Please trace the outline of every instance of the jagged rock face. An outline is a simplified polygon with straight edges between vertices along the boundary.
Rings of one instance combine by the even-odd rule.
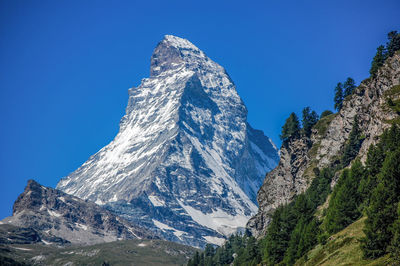
[[[38,243],[43,244],[52,244],[61,246],[71,243],[66,240],[43,231],[38,231],[30,227],[26,228],[27,227],[19,227],[8,223],[6,224],[0,224],[0,244],[4,245],[15,244],[34,244]]]
[[[1,226],[8,224],[23,227],[26,229],[13,229],[18,237],[25,230],[28,235],[35,235],[35,232],[40,235],[39,240],[45,243],[50,243],[63,244],[69,242],[77,244],[90,244],[114,241],[124,239],[146,238],[155,236],[140,227],[136,226],[104,209],[96,204],[88,202],[55,189],[42,186],[33,180],[29,180],[24,192],[18,198],[15,202],[13,208],[13,216],[4,219]]]
[[[200,50],[187,40],[167,35],[156,47],[151,58],[150,78],[143,79],[139,87],[129,89],[129,100],[125,115],[121,120],[119,133],[112,142],[94,155],[76,171],[60,181],[57,187],[67,193],[105,205],[125,218],[130,219],[162,234],[166,239],[196,246],[204,246],[205,242],[220,243],[225,235],[232,233],[239,227],[244,227],[248,219],[257,211],[256,194],[267,172],[275,167],[279,159],[276,149],[270,140],[260,131],[252,129],[247,122],[247,109],[238,95],[235,86],[223,68],[211,60]]]
[[[258,193],[259,210],[256,216],[252,217],[249,221],[247,225],[248,228],[252,229],[252,233],[257,236],[262,235],[265,226],[269,224],[273,211],[279,206],[288,203],[295,195],[304,191],[307,186],[307,180],[304,178],[296,178],[297,175],[301,176],[304,171],[309,160],[308,152],[310,148],[310,139],[295,139],[286,146],[282,146],[280,154],[281,159],[277,167],[267,174],[263,184]]]
[[[389,58],[385,65],[380,69],[376,78],[367,80],[361,83],[352,97],[344,101],[342,109],[336,117],[332,121],[327,131],[326,135],[321,141],[316,158],[319,162],[318,166],[323,167],[329,164],[334,156],[342,149],[352,128],[354,117],[357,115],[365,139],[360,150],[359,156],[364,161],[366,158],[367,151],[371,144],[375,144],[379,136],[383,133],[384,129],[389,128],[391,124],[388,121],[395,119],[398,115],[387,107],[387,97],[383,94],[394,86],[400,84],[400,55],[396,54],[391,58]]]
[[[258,193],[257,199],[260,208],[257,214],[249,220],[247,227],[257,236],[264,236],[274,210],[279,206],[290,202],[295,195],[305,191],[314,177],[313,168],[318,167],[322,169],[335,163],[344,147],[353,125],[355,116],[357,115],[361,132],[365,138],[359,151],[358,157],[365,161],[368,149],[371,144],[375,144],[385,129],[390,127],[390,121],[394,119],[399,115],[387,107],[387,98],[384,94],[394,86],[400,84],[400,55],[397,54],[387,60],[386,64],[380,69],[376,77],[363,81],[353,94],[344,101],[342,109],[330,118],[330,123],[320,132],[314,128],[311,137],[298,139],[289,143],[287,147],[281,147],[281,159],[277,168],[267,174],[265,181]]]

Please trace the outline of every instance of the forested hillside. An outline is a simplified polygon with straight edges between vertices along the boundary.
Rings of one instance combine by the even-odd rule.
[[[354,263],[363,259],[365,264],[384,259],[386,264],[400,265],[400,87],[400,35],[396,32],[389,32],[387,45],[379,47],[371,65],[371,77],[364,81],[357,87],[353,79],[349,78],[343,83],[338,83],[335,89],[334,107],[339,113],[323,112],[320,117],[308,107],[303,110],[301,124],[295,112],[291,114],[284,125],[281,133],[283,157],[278,167],[268,175],[258,195],[258,200],[261,207],[259,213],[249,224],[250,229],[243,234],[232,235],[222,247],[215,248],[208,245],[203,253],[198,253],[189,261],[188,265],[283,265],[310,265],[329,264],[330,254],[334,251],[339,255],[341,246],[351,245],[355,253],[363,254],[346,263]],[[267,191],[274,193],[274,197],[262,195]],[[363,229],[355,230],[355,225],[362,225]],[[289,175],[283,172],[288,169],[293,172]],[[336,242],[340,238],[348,240]],[[351,231],[354,235],[346,237]],[[344,124],[351,123],[351,128]],[[286,157],[291,159],[282,162]],[[341,132],[339,136],[334,132]],[[284,199],[277,199],[280,195]]]

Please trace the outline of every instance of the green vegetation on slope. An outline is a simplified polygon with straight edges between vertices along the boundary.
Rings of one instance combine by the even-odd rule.
[[[171,242],[159,240],[126,240],[88,246],[80,246],[58,247],[38,244],[22,245],[14,245],[2,246],[0,249],[0,262],[5,261],[15,261],[29,265],[31,264],[50,265],[66,265],[69,263],[72,265],[141,265],[145,266],[158,265],[183,265],[187,263],[188,259],[195,254],[196,249],[191,247]]]
[[[368,265],[389,265],[388,255],[377,260],[371,260],[363,258],[363,253],[360,247],[359,239],[364,237],[363,229],[365,220],[365,217],[358,220],[341,231],[329,237],[325,244],[318,244],[304,256],[295,263],[296,266],[317,266],[322,265],[326,266],[347,265],[361,266]]]
[[[400,48],[400,34],[396,31],[392,31],[388,33],[388,42],[386,45],[386,47],[382,45],[377,48],[377,50],[376,55],[375,55],[371,64],[370,73],[372,77],[375,77],[379,69],[384,63],[387,58],[393,56]]]
[[[400,218],[397,211],[399,207],[400,195],[400,126],[394,125],[383,133],[378,144],[370,147],[365,166],[359,160],[355,160],[350,168],[343,169],[337,184],[330,196],[327,208],[321,213],[319,206],[325,205],[330,191],[330,184],[335,171],[329,168],[324,168],[321,172],[315,167],[315,177],[306,192],[296,196],[291,203],[277,208],[273,215],[265,237],[257,242],[249,235],[240,235],[232,236],[224,246],[215,250],[211,247],[212,252],[199,254],[189,265],[228,265],[232,263],[236,265],[292,265],[296,264],[317,265],[332,265],[333,262],[345,265],[351,262],[360,261],[361,265],[385,265],[380,263],[387,260],[400,262]],[[363,213],[367,213],[367,217],[357,221]]]
[[[296,196],[291,203],[277,208],[273,215],[265,237],[256,242],[248,235],[237,235],[227,241],[224,246],[216,249],[211,248],[212,252],[198,254],[188,265],[260,265],[337,265],[386,265],[390,263],[400,266],[400,127],[397,118],[391,122],[392,128],[383,133],[378,144],[369,148],[365,166],[358,160],[354,160],[357,156],[363,140],[356,116],[352,130],[340,156],[331,164],[331,168],[323,169],[320,173],[318,168],[312,168],[315,177],[306,192]],[[281,137],[284,147],[290,141],[303,135],[307,137],[310,132],[310,128],[306,120],[312,118],[312,128],[317,130],[318,134],[323,136],[334,115],[326,111],[319,121],[314,121],[315,115],[310,113],[310,109],[304,108],[303,113],[303,131],[295,113],[291,114],[283,126]],[[374,77],[387,58],[393,56],[400,48],[400,34],[391,31],[386,47],[380,46],[371,66],[371,76]],[[344,85],[339,82],[335,90],[335,109],[340,110],[344,99],[352,94],[355,89],[354,79],[348,78]],[[399,86],[393,86],[385,95],[389,107],[400,115]],[[339,170],[341,173],[337,184],[329,198],[331,179]],[[313,154],[318,143],[311,148],[309,154]],[[223,254],[223,261],[218,258],[215,254]],[[354,161],[350,169],[344,168]],[[363,215],[367,216],[357,221]],[[240,243],[239,247],[234,243]]]

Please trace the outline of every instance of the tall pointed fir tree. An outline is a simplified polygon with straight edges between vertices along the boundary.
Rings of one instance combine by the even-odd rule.
[[[400,33],[397,33],[397,31],[392,31],[388,33],[388,39],[389,41],[386,46],[387,50],[387,54],[389,58],[390,57],[393,56],[396,51],[400,50]]]
[[[393,237],[393,232],[392,227],[397,217],[397,209],[400,198],[400,146],[395,151],[388,154],[383,164],[382,170],[379,175],[379,184],[374,190],[371,197],[369,206],[367,209],[367,217],[364,229],[365,236],[362,240],[361,245],[365,257],[370,258],[377,258],[387,253],[387,249]]]
[[[392,227],[393,235],[390,246],[389,247],[390,256],[392,260],[393,265],[400,265],[400,202],[398,205],[397,214],[398,218],[397,219],[394,223]]]
[[[282,128],[282,131],[280,137],[284,144],[287,144],[289,140],[294,139],[300,136],[300,125],[299,120],[297,116],[293,111],[287,119],[286,119],[285,123]]]
[[[386,59],[386,51],[384,46],[382,45],[380,45],[377,49],[376,55],[375,55],[371,64],[370,73],[372,77],[375,77],[377,73],[379,68],[383,65]]]
[[[356,87],[354,79],[353,79],[350,77],[348,77],[346,81],[345,81],[343,85],[344,91],[344,98],[352,94],[353,94],[354,90]]]
[[[343,101],[343,85],[340,81],[335,88],[334,104],[334,108],[338,111],[340,111],[342,107]]]
[[[309,107],[305,107],[302,112],[302,119],[303,131],[305,135],[305,136],[309,137],[311,134],[312,127],[318,122],[318,115],[315,111],[311,111],[311,108]]]
[[[352,165],[351,170],[347,169],[344,170],[334,190],[330,199],[325,222],[325,228],[330,233],[335,233],[346,227],[359,218],[361,214],[358,206],[361,204],[361,198],[358,192],[358,186],[361,179],[364,174],[364,168],[360,161],[356,160]]]
[[[361,132],[360,130],[357,116],[355,116],[352,129],[349,135],[349,138],[344,148],[344,150],[341,162],[343,167],[347,166],[357,155],[362,143],[361,136]]]

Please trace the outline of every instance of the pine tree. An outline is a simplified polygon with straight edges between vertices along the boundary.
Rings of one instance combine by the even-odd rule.
[[[280,137],[283,142],[286,143],[290,140],[293,139],[298,138],[300,135],[300,124],[297,116],[295,113],[291,113],[288,119],[286,119],[285,123],[282,128],[282,131]]]
[[[344,148],[343,157],[342,155],[341,162],[343,167],[347,166],[357,155],[362,143],[361,136],[361,132],[359,128],[358,120],[357,116],[355,116],[352,129],[349,135],[349,138]]]
[[[380,45],[377,49],[376,55],[375,55],[371,64],[370,73],[372,77],[375,77],[377,73],[379,68],[383,65],[387,57],[386,51],[384,46],[382,45]]]
[[[295,217],[287,205],[281,207],[277,208],[273,215],[271,223],[268,228],[266,237],[262,240],[263,256],[263,262],[267,265],[275,265],[283,260],[284,255],[289,243],[291,233],[295,225]]]
[[[284,264],[289,265],[293,265],[297,258],[298,258],[299,244],[301,242],[302,236],[305,230],[306,224],[305,218],[301,218],[297,223],[295,228],[291,234],[289,244],[287,249],[283,260]]]
[[[211,244],[207,244],[205,248],[205,252],[204,250],[205,256],[210,257],[211,257],[215,254],[215,250],[213,246]]]
[[[397,219],[394,223],[392,227],[393,237],[389,248],[390,256],[392,260],[393,265],[400,265],[400,204],[398,204],[397,213]]]
[[[365,257],[370,258],[376,258],[382,256],[387,252],[387,248],[393,236],[393,232],[391,231],[391,227],[397,217],[397,208],[400,197],[400,146],[394,152],[390,152],[386,157],[381,171],[378,178],[379,183],[372,194],[369,206],[367,209],[367,215],[368,217],[365,222],[365,226],[364,230],[365,236],[362,240],[361,246]]]
[[[372,144],[368,150],[366,163],[365,165],[366,169],[366,173],[363,179],[360,184],[359,188],[359,192],[362,197],[364,201],[365,206],[368,206],[370,197],[372,192],[379,182],[377,177],[383,165],[386,155],[387,154],[394,151],[398,147],[400,146],[400,127],[395,124],[389,129],[384,131],[380,138],[380,141],[374,147]]]
[[[360,217],[361,213],[359,207],[361,203],[361,198],[358,192],[358,186],[361,179],[364,174],[364,168],[362,164],[358,159],[353,164],[350,170],[345,169],[340,177],[339,181],[335,188],[330,200],[325,221],[325,228],[330,233],[336,233],[349,225]]]
[[[311,111],[311,108],[309,107],[305,107],[302,112],[302,119],[303,131],[305,135],[305,136],[309,137],[310,136],[312,132],[312,128],[318,121],[318,116],[316,112],[315,111]]]
[[[314,247],[318,242],[318,236],[320,233],[319,223],[315,217],[313,217],[313,219],[306,225],[305,230],[302,236],[302,238],[299,245],[299,249],[297,254],[297,258],[301,257]]]
[[[366,166],[365,165],[366,170],[365,174],[362,179],[359,186],[358,191],[364,202],[365,206],[368,206],[370,197],[373,189],[378,185],[377,176],[382,166],[385,157],[384,152],[381,145],[377,145],[375,146],[371,145],[368,151],[367,155]]]
[[[257,241],[253,236],[251,236],[246,239],[246,245],[241,254],[235,259],[234,264],[235,265],[256,265],[261,262],[261,254],[258,246]]]
[[[343,85],[344,93],[344,98],[352,94],[353,94],[355,87],[356,89],[355,81],[350,77],[349,76]]]
[[[388,57],[392,57],[395,53],[396,51],[400,50],[400,33],[397,33],[397,31],[392,31],[388,33],[388,39],[389,41],[386,46],[387,50],[387,55]]]
[[[343,101],[343,87],[342,83],[339,82],[335,88],[334,104],[334,108],[338,111],[340,111],[342,107]]]

